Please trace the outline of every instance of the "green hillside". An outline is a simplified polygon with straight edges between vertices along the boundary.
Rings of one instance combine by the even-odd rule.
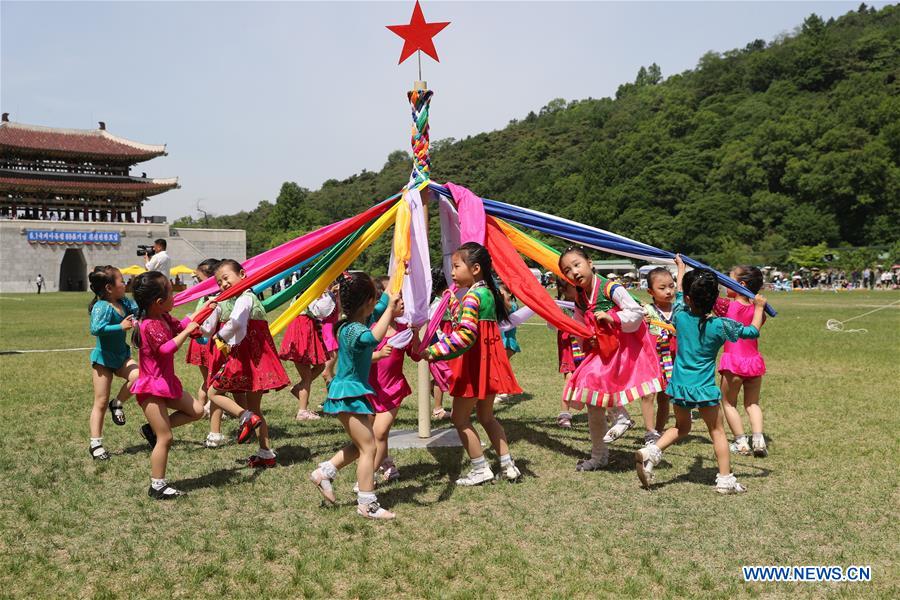
[[[557,99],[500,130],[460,139],[433,142],[432,170],[436,180],[458,182],[487,197],[549,212],[614,231],[648,243],[726,264],[731,255],[754,255],[782,261],[789,249],[825,243],[828,247],[893,245],[900,237],[900,10],[894,5],[877,11],[862,5],[858,10],[827,22],[812,14],[793,35],[767,42],[758,39],[739,49],[701,56],[695,69],[664,78],[656,64],[641,69],[634,82],[621,85],[614,98],[565,101]],[[185,218],[178,225],[247,228],[250,255],[317,227],[354,214],[397,191],[409,177],[409,154],[396,150],[379,173],[363,171],[342,181],[330,180],[315,192],[286,181],[275,203],[262,202],[252,211],[200,221]],[[365,260],[382,270],[388,242],[381,241]]]

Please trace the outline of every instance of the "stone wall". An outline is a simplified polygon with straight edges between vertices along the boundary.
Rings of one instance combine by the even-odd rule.
[[[173,265],[183,264],[192,267],[207,258],[233,258],[242,262],[246,257],[246,235],[244,230],[228,230],[172,228],[167,224],[143,224],[14,220],[0,222],[0,292],[36,292],[35,279],[40,272],[46,283],[45,291],[58,291],[60,287],[60,268],[67,249],[80,250],[84,260],[83,281],[86,289],[88,272],[96,265],[110,264],[121,268],[131,265],[144,265],[143,258],[136,255],[137,245],[152,245],[155,238],[167,239],[167,250]],[[120,244],[65,243],[57,244],[29,242],[25,233],[28,229],[54,231],[85,231],[90,232],[119,231]]]

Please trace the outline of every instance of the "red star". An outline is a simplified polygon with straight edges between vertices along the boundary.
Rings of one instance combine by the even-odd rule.
[[[432,38],[451,22],[444,22],[426,23],[420,4],[417,0],[412,15],[410,23],[406,25],[390,25],[385,27],[404,39],[404,44],[398,64],[402,63],[417,50],[421,50],[439,62],[439,59]]]

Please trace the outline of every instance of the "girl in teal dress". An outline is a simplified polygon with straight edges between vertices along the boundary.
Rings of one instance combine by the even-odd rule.
[[[678,348],[671,377],[666,392],[675,408],[676,426],[666,430],[656,443],[648,445],[635,453],[636,470],[641,483],[648,488],[653,479],[653,468],[660,462],[662,450],[686,436],[691,430],[691,409],[697,409],[706,424],[712,439],[719,470],[716,480],[716,491],[723,494],[740,493],[746,491],[736,480],[731,470],[728,444],[719,409],[722,394],[715,381],[717,353],[726,341],[758,338],[767,299],[758,294],[753,301],[755,308],[752,324],[747,326],[731,319],[710,316],[718,295],[718,281],[710,270],[695,270],[686,274],[684,264],[680,256],[676,256],[678,271],[676,300],[671,321],[678,332]]]
[[[96,345],[90,355],[94,396],[94,400],[90,418],[90,438],[89,453],[94,460],[107,460],[111,457],[103,445],[103,420],[108,407],[115,425],[124,425],[126,421],[122,403],[130,397],[130,384],[138,378],[138,365],[131,357],[131,350],[126,341],[126,331],[134,327],[133,316],[137,310],[135,303],[126,296],[125,284],[121,272],[113,266],[96,266],[89,276],[90,289],[96,296],[89,306],[91,335],[96,337]],[[126,380],[115,399],[109,400],[114,375]]]
[[[320,464],[309,476],[329,504],[336,501],[332,483],[339,469],[357,460],[358,514],[371,519],[393,519],[394,513],[381,508],[374,492],[375,453],[376,449],[373,425],[375,411],[368,397],[376,393],[368,381],[373,354],[395,318],[403,314],[403,306],[399,295],[391,294],[379,319],[370,328],[369,323],[380,297],[371,277],[367,273],[355,272],[343,278],[340,284],[340,305],[346,318],[335,327],[338,346],[336,373],[329,386],[323,412],[337,416],[352,442],[337,452],[333,458]]]

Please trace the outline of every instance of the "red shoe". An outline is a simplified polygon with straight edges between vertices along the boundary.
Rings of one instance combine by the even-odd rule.
[[[242,423],[238,431],[237,441],[239,444],[244,443],[248,440],[252,432],[259,427],[262,422],[261,417],[254,413],[251,413],[247,420]]]
[[[277,463],[275,457],[269,458],[263,458],[257,455],[253,455],[248,458],[247,463],[249,467],[254,468],[271,468],[276,467]]]

